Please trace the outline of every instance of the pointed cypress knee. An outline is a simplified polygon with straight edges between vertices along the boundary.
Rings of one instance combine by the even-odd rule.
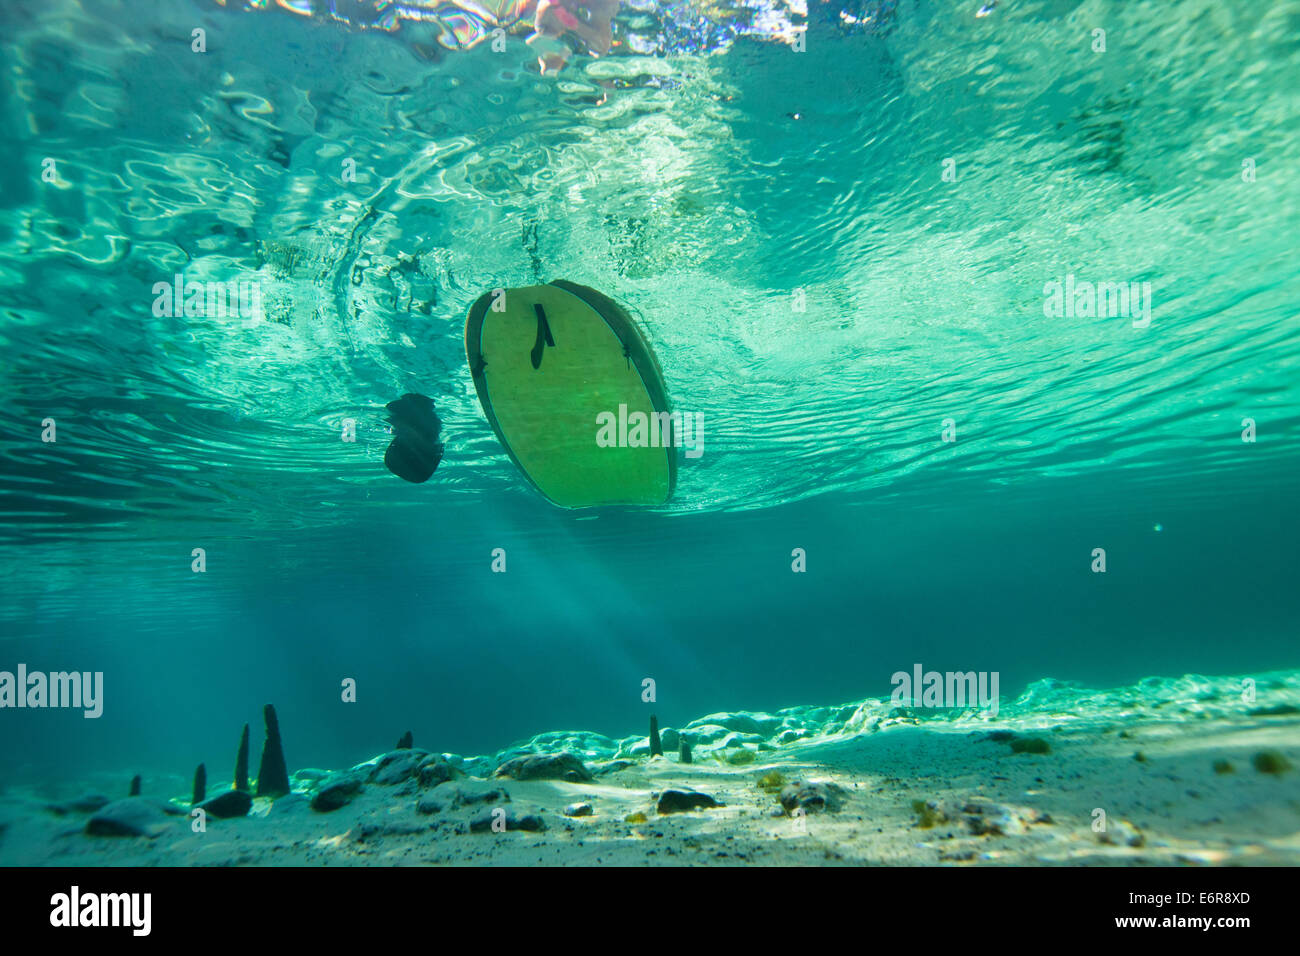
[[[282,747],[281,735],[276,714],[273,705],[267,704],[264,709],[266,736],[262,753],[257,780],[256,795],[275,797],[287,795],[290,791],[287,769]]]
[[[397,743],[396,749],[413,749],[413,733],[409,730],[404,733]]]
[[[245,792],[250,790],[248,770],[249,762],[249,743],[250,731],[249,724],[244,724],[236,761],[234,789]]]
[[[195,773],[193,785],[192,804],[196,805],[202,803],[206,796],[206,772],[205,765],[201,763],[198,766]]]
[[[679,759],[681,763],[688,764],[692,763],[692,755],[690,743],[686,736],[682,735],[679,741]]]
[[[135,775],[132,780],[130,786],[129,796],[140,796],[142,791],[142,777],[139,775]]]
[[[657,717],[651,714],[650,721],[650,732],[649,739],[650,755],[654,756],[663,754],[658,725]]]

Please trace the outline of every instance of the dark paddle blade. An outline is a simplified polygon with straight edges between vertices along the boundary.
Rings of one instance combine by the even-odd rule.
[[[424,395],[409,393],[386,405],[394,431],[394,438],[385,454],[385,464],[392,473],[409,482],[422,483],[431,478],[442,458],[444,447],[439,440],[441,423],[436,413],[433,400]]]
[[[414,448],[398,439],[391,443],[385,454],[384,463],[392,473],[409,482],[422,483],[428,480],[434,473],[441,459],[441,445],[435,453],[431,453],[426,450]]]

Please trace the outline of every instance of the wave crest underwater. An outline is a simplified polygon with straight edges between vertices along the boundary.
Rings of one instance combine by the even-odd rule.
[[[30,535],[160,514],[269,519],[292,509],[317,522],[360,487],[373,507],[401,500],[375,465],[387,442],[379,407],[415,384],[434,395],[454,443],[437,494],[488,497],[522,487],[475,405],[457,333],[468,306],[482,291],[572,274],[612,293],[641,316],[677,401],[710,421],[710,453],[684,467],[671,512],[764,508],[831,491],[931,498],[953,478],[1030,487],[1044,476],[1144,467],[1176,455],[1182,476],[1234,468],[1242,417],[1267,419],[1250,468],[1282,468],[1296,429],[1295,127],[1284,123],[1297,56],[1282,4],[1242,10],[1204,3],[1200,30],[1148,3],[1113,11],[1106,54],[1055,4],[1020,4],[977,19],[925,4],[891,8],[876,29],[845,32],[810,17],[807,51],[796,55],[781,37],[737,41],[726,54],[616,55],[572,64],[557,78],[538,77],[526,44],[432,56],[409,22],[391,34],[291,16],[184,3],[159,12],[144,31],[129,7],[57,4],[7,14],[12,83],[4,107],[13,141],[0,269],[5,295],[7,529]],[[1066,279],[1151,284],[1150,326],[1085,315],[1045,316],[1044,284]],[[191,282],[257,280],[258,315],[155,316],[153,286],[179,273]],[[45,417],[84,422],[80,442],[31,450],[28,432]],[[195,22],[207,28],[207,53],[194,54],[187,39]],[[49,158],[58,168],[53,183],[29,175]],[[338,442],[345,418],[358,423],[356,444]],[[944,420],[954,420],[959,441],[938,442]]]

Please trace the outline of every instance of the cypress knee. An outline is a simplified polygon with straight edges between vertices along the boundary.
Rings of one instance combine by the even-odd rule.
[[[249,762],[249,743],[250,731],[249,724],[244,724],[236,761],[234,788],[240,791],[250,791],[248,770]]]
[[[273,705],[267,704],[264,709],[266,733],[257,779],[256,795],[275,797],[288,795],[290,788],[278,721]]]
[[[196,805],[202,803],[206,796],[206,772],[205,765],[201,763],[198,766],[195,773],[193,785],[192,804]]]

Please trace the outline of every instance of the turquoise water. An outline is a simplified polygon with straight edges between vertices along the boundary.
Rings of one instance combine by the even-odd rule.
[[[52,2],[5,8],[0,112],[5,129],[0,225],[0,490],[0,669],[103,671],[105,712],[2,711],[0,770],[11,779],[227,765],[240,726],[276,703],[291,766],[344,766],[389,745],[407,728],[423,746],[465,754],[492,752],[544,730],[644,733],[643,679],[656,681],[659,720],[674,727],[711,712],[831,704],[889,694],[896,670],[997,671],[1008,700],[1042,677],[1112,688],[1155,676],[1258,674],[1300,666],[1295,556],[1300,425],[1298,3],[936,3],[623,5],[611,54],[541,77],[521,31],[494,53],[484,24],[443,5],[347,4],[346,17],[189,0],[172,4]],[[565,277],[606,291],[638,314],[677,406],[705,417],[704,454],[681,462],[676,497],[662,508],[560,512],[529,488],[494,437],[477,403],[462,344],[465,311],[484,291]],[[410,390],[436,398],[447,456],[429,484],[408,486],[384,470],[385,404]],[[180,273],[187,282],[256,282],[262,303],[255,316],[159,316],[154,287]],[[1147,288],[1149,314],[1053,313],[1047,286],[1066,280]]]

